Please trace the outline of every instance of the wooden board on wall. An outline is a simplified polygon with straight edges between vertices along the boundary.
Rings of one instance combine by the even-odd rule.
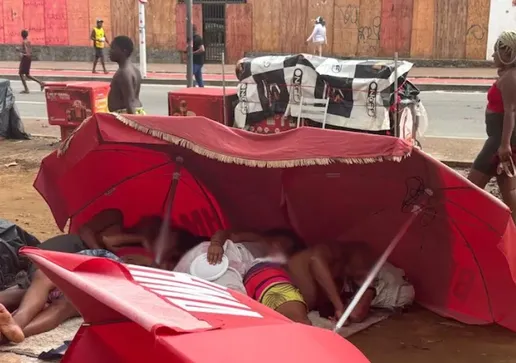
[[[91,46],[92,42],[90,36],[93,24],[90,24],[89,15],[89,3],[86,1],[68,1],[67,4],[68,29],[69,45],[74,46]]]
[[[468,0],[468,10],[466,38],[466,59],[475,59],[484,60],[486,55],[487,47],[488,30],[490,10],[490,0]]]
[[[357,55],[362,56],[369,56],[374,57],[378,56],[380,49],[381,14],[382,10],[382,0],[361,0],[360,3],[359,15],[358,36],[357,34],[358,44]]]
[[[130,5],[125,7],[118,8],[115,6],[122,5],[119,3],[114,4],[115,0],[108,1],[102,0],[89,0],[89,32],[88,36],[90,35],[91,31],[96,25],[96,19],[101,18],[104,22],[104,27],[108,39],[112,39],[118,35],[125,35],[132,36],[129,34],[122,34],[124,33],[115,34],[112,23],[113,19],[111,15],[113,9],[121,14],[123,10],[128,12],[133,10]],[[130,22],[134,17],[133,13],[123,13],[127,18],[126,23]],[[127,1],[123,2],[127,5]],[[128,25],[130,28],[131,24]],[[136,15],[137,18],[137,12]]]
[[[382,0],[382,7],[380,41],[380,56],[392,57],[396,51],[400,56],[405,57],[410,55],[410,47],[412,26],[413,6],[413,0]]]
[[[68,45],[68,30],[67,7],[67,0],[45,0],[45,44],[50,46],[59,45]]]
[[[253,44],[252,43],[253,34],[252,19],[252,4],[228,4],[226,7],[226,64],[234,64],[240,59],[244,57],[246,52],[252,51]]]
[[[467,10],[468,0],[437,0],[436,15],[436,23],[435,48],[434,57],[440,59],[462,59],[465,57],[467,24]]]
[[[3,7],[4,21],[4,40],[6,44],[21,44],[21,38],[20,33],[24,26],[23,7],[23,0],[2,0]]]
[[[138,28],[138,1],[130,0],[111,0],[111,32],[113,37],[124,35],[130,37],[133,41],[135,45],[138,44],[139,35]],[[106,0],[89,0],[92,1],[98,2]],[[92,8],[90,4],[90,17]]]
[[[176,44],[176,29],[175,25],[176,21],[176,10],[177,0],[151,0],[146,6],[146,30],[147,42],[150,48],[169,49]]]
[[[35,45],[45,45],[45,0],[24,0],[24,28],[28,30],[29,32],[31,43]]]
[[[0,44],[1,44],[5,43],[4,32],[4,20],[3,3],[1,7],[0,5]]]
[[[360,0],[335,0],[334,5],[333,39],[333,53],[337,56],[354,56],[357,54],[358,40],[358,29],[360,6]]]
[[[414,0],[411,41],[410,56],[414,58],[432,58],[434,49],[435,25],[436,20],[435,15],[436,0]]]
[[[282,14],[284,10],[282,0],[248,0],[248,4],[252,4],[253,22],[253,50],[257,52],[280,52],[282,40],[281,35],[279,30],[281,26],[282,18]]]
[[[335,0],[308,0],[307,7],[307,14],[306,19],[308,20],[306,28],[305,33],[309,36],[313,30],[314,24],[314,20],[319,16],[323,17],[326,23],[327,31],[327,38],[328,44],[323,49],[323,53],[328,55],[333,53],[333,38],[334,18],[334,6]]]
[[[311,51],[305,44],[309,34],[306,33],[306,25],[308,21],[307,16],[307,12],[308,0],[282,0],[281,5],[282,3],[283,10],[281,14],[282,20],[280,23],[280,35],[281,53],[298,53]],[[269,31],[274,31],[274,28]]]
[[[181,51],[186,49],[186,9],[185,4],[178,4],[176,7],[176,49]],[[193,4],[192,13],[192,22],[198,27],[198,31],[202,36],[202,26],[203,22],[202,11],[202,4]]]

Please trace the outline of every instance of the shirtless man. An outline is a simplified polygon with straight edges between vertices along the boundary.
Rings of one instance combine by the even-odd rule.
[[[347,243],[343,245],[336,244],[332,245],[318,245],[300,252],[289,259],[288,268],[293,282],[300,290],[305,300],[309,310],[317,310],[328,302],[333,306],[334,318],[338,319],[342,316],[351,296],[342,296],[346,285],[361,286],[368,274],[373,263],[370,251],[365,243]],[[351,322],[360,322],[368,315],[370,305],[377,293],[374,288],[369,288],[349,318]]]
[[[25,94],[30,93],[26,82],[26,78],[35,82],[39,84],[42,91],[44,88],[44,84],[40,81],[34,77],[30,75],[31,64],[32,60],[32,50],[31,43],[28,38],[29,34],[27,30],[22,30],[21,34],[22,40],[21,48],[17,49],[21,53],[21,58],[19,68],[19,74],[24,90],[20,93]]]
[[[139,97],[142,79],[141,73],[132,63],[130,59],[134,49],[133,41],[128,36],[118,36],[112,41],[109,55],[111,60],[119,65],[119,67],[114,76],[111,83],[111,87],[108,98],[108,109],[112,112],[131,114],[145,114],[142,104]]]

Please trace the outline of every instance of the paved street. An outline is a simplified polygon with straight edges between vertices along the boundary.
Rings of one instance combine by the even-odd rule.
[[[461,138],[484,138],[484,122],[483,117],[486,100],[485,93],[462,93],[433,91],[422,93],[422,99],[428,112],[430,125],[426,136]],[[23,119],[46,119],[46,109],[44,97],[35,84],[30,84],[32,93],[28,95],[18,95],[22,88],[19,81],[12,81],[12,85],[15,92],[18,106]],[[168,114],[167,97],[167,92],[182,87],[178,86],[154,85],[142,85],[141,98],[146,110],[149,114],[164,115]],[[28,131],[35,134],[44,133],[44,130],[39,131],[28,125]],[[43,128],[44,122],[39,121],[38,127]]]

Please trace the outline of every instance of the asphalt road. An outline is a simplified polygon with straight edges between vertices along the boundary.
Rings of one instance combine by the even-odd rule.
[[[421,97],[429,116],[429,127],[425,136],[460,138],[485,138],[484,123],[483,119],[486,102],[486,93],[468,93],[432,91],[422,93]],[[21,83],[17,81],[12,81],[12,86],[16,94],[16,102],[23,118],[33,118],[46,119],[46,108],[44,96],[36,84],[30,84],[31,94],[27,95],[17,94],[22,90]],[[181,86],[153,85],[142,84],[141,99],[148,114],[167,115],[168,111],[167,100],[167,91],[181,88]]]

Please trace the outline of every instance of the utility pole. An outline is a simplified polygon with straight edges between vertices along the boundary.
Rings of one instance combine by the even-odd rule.
[[[193,30],[192,15],[193,9],[193,0],[185,0],[186,10],[186,27],[187,49],[187,87],[193,87]]]
[[[148,0],[139,0],[139,30],[140,44],[139,48],[140,58],[140,71],[143,78],[147,78],[147,66],[146,43],[146,35],[145,12],[145,6]]]

